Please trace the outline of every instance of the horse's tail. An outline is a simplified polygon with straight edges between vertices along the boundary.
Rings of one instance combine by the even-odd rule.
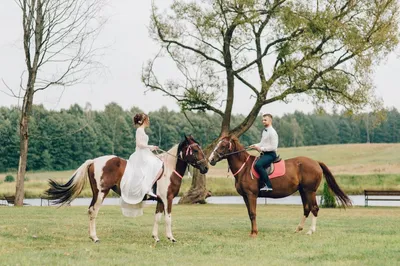
[[[328,167],[323,163],[322,162],[318,162],[323,171],[323,173],[327,182],[328,186],[335,194],[339,199],[342,204],[343,207],[350,206],[352,206],[352,203],[349,197],[344,193],[336,182],[336,181]]]
[[[50,188],[45,192],[48,199],[53,201],[54,204],[59,204],[63,205],[69,203],[77,197],[81,192],[85,184],[88,177],[88,168],[95,160],[88,160],[80,166],[75,172],[67,183],[61,184],[55,181],[50,179],[49,182]]]

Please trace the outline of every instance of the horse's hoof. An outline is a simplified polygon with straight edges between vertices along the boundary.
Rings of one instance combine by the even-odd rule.
[[[101,240],[96,237],[88,237],[95,243],[96,243],[100,241]]]
[[[257,236],[257,234],[255,233],[251,233],[249,236],[252,238],[256,238]]]
[[[304,229],[300,227],[297,227],[295,231],[294,232],[294,233],[298,233]]]
[[[314,232],[311,230],[310,230],[305,234],[308,235],[312,235]]]

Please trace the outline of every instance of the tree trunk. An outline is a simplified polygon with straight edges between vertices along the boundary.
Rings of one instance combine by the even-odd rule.
[[[370,143],[369,128],[369,113],[367,113],[366,118],[366,136],[367,140],[366,138],[366,143],[370,144],[368,143]]]
[[[29,120],[31,113],[33,102],[34,91],[33,86],[36,76],[36,70],[29,78],[28,82],[27,87],[28,88],[25,93],[21,112],[21,116],[19,128],[20,144],[20,156],[16,184],[15,202],[14,206],[23,206],[24,194],[24,182],[26,171],[27,164],[28,146],[28,142],[29,136],[28,132]]]
[[[20,133],[19,131],[20,139],[20,155],[19,164],[16,183],[15,204],[13,205],[18,206],[23,206],[24,192],[24,180],[26,172],[27,161],[28,143],[28,118],[27,118],[25,113],[23,113],[20,123]]]
[[[193,204],[197,203],[204,204],[206,203],[205,199],[210,196],[211,196],[211,192],[206,190],[206,175],[200,173],[198,169],[194,168],[191,187],[188,192],[184,194],[181,198],[179,202],[179,204]]]
[[[239,137],[243,134],[252,126],[254,122],[257,118],[262,106],[262,105],[258,100],[250,112],[247,116],[236,128],[232,129],[230,133],[238,137]]]

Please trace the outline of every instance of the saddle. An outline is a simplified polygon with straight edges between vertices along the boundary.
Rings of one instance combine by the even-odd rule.
[[[277,155],[276,159],[274,160],[272,164],[269,164],[271,165],[265,168],[265,169],[268,175],[271,175],[273,173],[275,168],[275,164],[281,161],[282,160],[280,156],[281,155]]]
[[[285,161],[281,159],[281,158],[278,154],[277,157],[270,166],[269,166],[265,169],[270,179],[284,175],[286,171],[285,166]],[[257,161],[259,158],[259,157],[255,160],[254,161],[252,167],[252,176],[256,178],[257,179],[259,179],[259,175],[255,169],[254,166]]]

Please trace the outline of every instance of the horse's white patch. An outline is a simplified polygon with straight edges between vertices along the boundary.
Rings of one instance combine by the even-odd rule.
[[[170,178],[172,174],[176,167],[177,161],[178,160],[176,156],[177,154],[178,145],[176,145],[170,149],[167,153],[163,153],[159,155],[159,158],[163,161],[164,165],[164,171],[161,177],[157,182],[157,190],[156,194],[163,200],[164,205],[168,204],[167,203],[166,198],[167,200],[167,194],[168,188],[171,182]]]
[[[159,241],[158,232],[158,227],[160,220],[161,222],[162,212],[158,212],[160,213],[156,213],[155,216],[153,230],[152,235],[155,240],[155,241]]]
[[[308,232],[306,233],[309,235],[313,234],[316,230],[317,216],[316,218],[313,214],[312,217],[312,221],[311,226]]]
[[[104,198],[104,193],[100,191],[97,197],[95,204],[89,208],[89,234],[93,241],[95,242],[99,241],[98,237],[97,237],[95,220],[98,214],[99,210]]]
[[[103,169],[106,164],[108,161],[117,156],[111,155],[105,155],[107,156],[102,156],[94,159],[94,163],[93,161],[94,167],[94,176],[98,190],[101,191],[101,178],[103,174]]]
[[[210,155],[208,161],[212,161],[212,160],[214,156],[214,154],[219,147],[220,143],[221,145],[222,140],[220,141],[219,141],[214,149]]]
[[[305,216],[303,216],[298,226],[297,227],[295,232],[299,232],[303,230],[305,222],[307,217]]]
[[[169,214],[165,214],[166,228],[166,234],[168,239],[173,240],[174,240],[172,233],[172,226],[171,228],[172,222],[172,216],[170,212]]]
[[[162,159],[164,163],[164,171],[162,176],[157,182],[157,191],[156,193],[164,204],[164,210],[166,226],[166,234],[169,239],[175,241],[172,234],[171,222],[172,224],[171,215],[167,213],[168,207],[168,199],[167,201],[168,193],[168,188],[171,184],[171,180],[170,178],[174,171],[175,170],[178,158],[176,157],[177,153],[178,145],[173,146],[167,153],[163,153],[158,156]],[[161,219],[162,213],[156,213],[155,216],[153,230],[153,237],[157,242],[158,236],[158,225]]]

